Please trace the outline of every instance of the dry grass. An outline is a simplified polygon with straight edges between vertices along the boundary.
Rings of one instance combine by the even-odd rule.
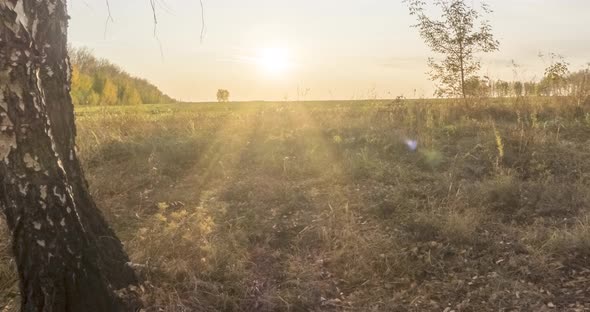
[[[575,107],[563,99],[523,98],[516,100],[481,100],[468,103],[447,101],[216,104],[98,108],[78,108],[79,146],[93,195],[123,241],[144,282],[143,291],[148,311],[442,311],[448,308],[458,311],[584,311],[590,309],[589,268],[590,244],[590,127],[589,108]],[[0,245],[0,307],[15,296],[15,279],[5,240]],[[406,139],[418,140],[417,151],[406,148]]]

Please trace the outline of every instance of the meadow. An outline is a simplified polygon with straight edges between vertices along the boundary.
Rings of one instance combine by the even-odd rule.
[[[339,101],[335,102],[186,104],[97,107],[77,107],[78,145],[91,191],[107,219],[119,235],[143,283],[137,290],[147,305],[145,311],[571,311],[590,311],[590,105],[577,105],[567,98],[522,97],[510,98],[454,100]],[[2,223],[0,246],[0,311],[13,311],[18,304],[18,286],[6,228]]]

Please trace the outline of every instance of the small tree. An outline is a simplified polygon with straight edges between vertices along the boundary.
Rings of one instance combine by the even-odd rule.
[[[469,78],[465,81],[465,85],[466,95],[470,97],[488,97],[491,91],[491,87],[489,83],[489,80],[485,79],[475,76]]]
[[[528,81],[530,82],[524,82],[523,88],[524,90],[524,94],[525,96],[538,95],[538,88],[537,83],[533,81]]]
[[[551,64],[545,69],[545,74],[543,79],[545,83],[549,86],[550,90],[550,95],[563,95],[563,91],[567,86],[567,78],[569,74],[569,63],[564,60],[563,56],[552,53],[550,55],[551,60]]]
[[[496,88],[497,96],[500,97],[506,97],[510,95],[510,88],[511,86],[510,82],[505,81],[501,80],[498,80],[496,83]]]
[[[480,62],[474,58],[476,53],[498,51],[499,43],[494,37],[488,21],[484,20],[475,25],[482,17],[481,13],[467,4],[465,0],[435,0],[433,4],[442,10],[441,20],[431,19],[425,12],[426,2],[422,0],[404,0],[409,6],[410,14],[417,17],[418,23],[413,26],[418,28],[421,36],[433,52],[443,55],[444,59],[438,63],[434,58],[429,58],[428,62],[431,69],[430,76],[432,80],[439,81],[437,96],[457,96],[468,97],[466,82],[475,75],[480,68]],[[491,11],[487,5],[483,3],[482,8],[483,13],[490,13]]]
[[[137,105],[142,104],[141,99],[141,97],[137,89],[128,86],[125,90],[122,100],[122,103],[126,105]]]
[[[228,90],[224,89],[218,89],[217,94],[217,101],[220,102],[228,102],[230,94]]]
[[[105,81],[101,96],[101,105],[116,105],[118,100],[118,90],[116,86],[111,80],[107,78]]]
[[[71,83],[71,92],[72,100],[75,105],[93,105],[97,103],[93,102],[97,95],[93,89],[93,81],[91,77],[81,72],[76,65],[72,66]]]
[[[516,97],[521,97],[523,94],[524,86],[522,82],[521,81],[517,81],[513,83],[513,90]]]
[[[590,63],[588,63],[586,68],[577,72],[575,72],[569,75],[568,79],[570,82],[572,90],[571,92],[577,101],[577,105],[580,105],[584,103],[590,103]]]

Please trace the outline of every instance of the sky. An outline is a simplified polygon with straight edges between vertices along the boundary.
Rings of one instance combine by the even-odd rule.
[[[156,0],[156,37],[154,33],[153,15],[149,0],[109,0],[113,21],[106,24],[108,12],[105,0],[69,0],[69,41],[75,47],[87,47],[97,56],[111,61],[133,75],[146,78],[172,97],[184,101],[214,101],[218,88],[229,89],[232,100],[314,100],[412,97],[432,97],[434,85],[428,80],[426,60],[433,55],[420,38],[416,29],[410,26],[416,23],[401,0],[203,0],[205,32],[201,43],[201,8],[198,0]],[[590,62],[590,29],[587,25],[590,4],[589,0],[487,0],[494,12],[488,16],[500,45],[500,51],[480,56],[482,63],[482,74],[497,79],[515,79],[528,80],[538,78],[550,61],[547,57],[539,57],[539,52],[546,55],[551,52],[563,55],[575,70]],[[472,0],[478,6],[479,0]]]

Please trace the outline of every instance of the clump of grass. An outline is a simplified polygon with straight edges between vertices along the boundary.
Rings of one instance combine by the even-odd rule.
[[[425,212],[413,213],[405,223],[405,227],[407,231],[415,241],[420,242],[442,241],[457,246],[468,245],[476,243],[478,239],[478,235],[477,231],[481,224],[484,218],[482,211],[465,209],[454,209],[451,211]]]
[[[478,228],[482,222],[483,217],[481,212],[472,210],[466,210],[462,211],[453,211],[445,214],[444,221],[441,231],[446,239],[456,245],[474,243],[478,238],[478,234],[477,232]]]
[[[488,206],[494,211],[510,215],[516,215],[516,214],[520,208],[520,202],[521,198],[520,191],[520,184],[512,175],[500,175],[482,184],[480,189],[484,196]]]
[[[569,220],[562,220],[560,223],[550,219],[539,219],[533,224],[527,227],[520,229],[522,241],[530,246],[531,250],[538,254],[542,254],[547,257],[553,257],[561,260],[570,260],[584,259],[590,255],[590,218],[587,215]]]
[[[575,220],[573,227],[555,231],[544,246],[556,254],[570,253],[573,252],[587,256],[590,255],[590,217],[588,216]]]
[[[423,212],[414,214],[404,223],[405,230],[410,236],[414,240],[420,242],[426,242],[433,241],[437,240],[441,238],[441,231],[444,227],[444,220],[441,219],[440,215],[430,212]]]

